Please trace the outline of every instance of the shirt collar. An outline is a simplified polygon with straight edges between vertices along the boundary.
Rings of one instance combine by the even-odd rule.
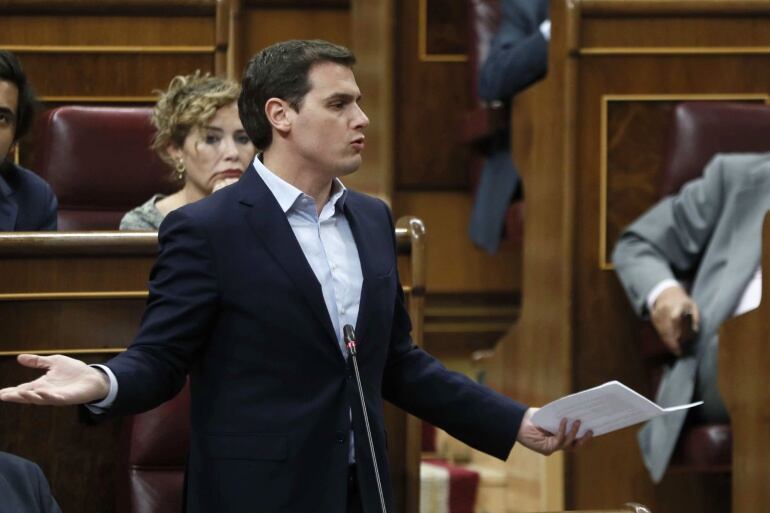
[[[310,197],[299,189],[281,178],[270,170],[261,162],[261,154],[254,157],[253,166],[260,177],[276,199],[284,213],[287,213],[301,197],[305,196]],[[334,204],[337,209],[341,209],[344,205],[347,194],[347,189],[342,182],[338,178],[334,178],[328,203]]]

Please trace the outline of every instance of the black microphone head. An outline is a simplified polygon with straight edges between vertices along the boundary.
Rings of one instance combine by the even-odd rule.
[[[346,324],[343,328],[343,335],[346,342],[355,341],[355,337],[354,328],[350,324]]]

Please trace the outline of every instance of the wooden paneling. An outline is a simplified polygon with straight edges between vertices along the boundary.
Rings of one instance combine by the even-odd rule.
[[[40,9],[20,12],[12,6],[0,5],[0,46],[10,49],[18,54],[32,84],[43,99],[54,97],[67,104],[66,97],[79,97],[71,101],[102,101],[105,97],[114,98],[129,96],[149,97],[157,89],[165,89],[173,75],[191,73],[197,69],[213,72],[217,65],[216,55],[227,51],[227,38],[217,32],[217,16],[226,18],[226,10],[213,1],[203,2],[193,0],[189,2],[170,2],[161,18],[156,13],[162,2],[137,1],[120,3],[130,9],[128,13],[120,9],[117,2],[105,2],[116,7],[108,16],[95,16],[91,9],[95,2],[40,2]],[[53,15],[46,8],[55,5],[68,5],[71,9]],[[219,33],[228,27],[226,19],[220,22]]]
[[[140,54],[114,55],[94,54],[88,55],[82,54],[64,56],[55,54],[27,55],[22,57],[25,70],[42,98],[59,98],[69,96],[86,96],[97,102],[106,97],[137,96],[153,96],[154,90],[165,90],[173,75],[190,73],[198,69],[205,71],[214,71],[214,55],[177,54],[172,56],[166,55]]]
[[[395,182],[397,190],[468,189],[468,149],[458,142],[459,124],[463,113],[469,105],[467,86],[467,64],[463,62],[427,62],[420,59],[420,2],[401,0],[397,2],[396,51],[396,78],[394,99],[395,111]],[[453,20],[459,28],[465,22],[465,18]],[[442,2],[429,2],[436,9]]]
[[[34,14],[38,15],[51,14],[123,15],[146,15],[150,14],[158,16],[195,15],[206,16],[213,15],[217,0],[1,0],[0,9],[4,12],[19,14]]]
[[[143,47],[150,46],[203,46],[213,44],[212,21],[204,17],[179,17],[170,24],[168,19],[151,16],[136,16],[130,17],[102,16],[98,17],[70,15],[63,19],[59,16],[44,16],[19,15],[0,17],[0,43],[3,47],[23,45],[87,45],[96,47],[122,45]]]
[[[424,10],[423,19],[421,23],[420,32],[424,31],[425,43],[425,50],[428,55],[434,54],[446,55],[455,54],[463,56],[467,53],[468,31],[467,5],[463,2],[459,2],[451,0],[420,0]]]
[[[323,39],[349,47],[351,42],[349,12],[344,10],[310,9],[296,10],[283,8],[279,9],[249,8],[243,11],[244,27],[243,40],[241,44],[244,59],[248,59],[254,54],[263,48],[277,42],[292,39]],[[243,62],[240,69],[247,63]]]
[[[299,9],[317,9],[321,8],[330,9],[340,9],[344,10],[350,8],[351,0],[244,0],[244,4],[249,7],[268,8]]]
[[[427,250],[428,270],[427,286],[430,293],[453,292],[511,292],[517,288],[521,281],[520,268],[515,249],[509,244],[503,244],[496,255],[489,255],[473,246],[467,235],[467,229],[472,199],[467,192],[399,192],[395,199],[394,212],[395,216],[414,215],[423,220],[429,230]]]
[[[765,442],[770,431],[770,390],[766,382],[767,369],[770,362],[767,344],[770,339],[770,325],[767,321],[770,308],[766,299],[757,309],[727,321],[720,331],[719,362],[719,382],[724,400],[730,414],[733,436],[733,490],[732,513],[748,513],[763,510],[770,501],[770,446]],[[770,216],[766,215],[764,223],[761,266],[765,269],[770,268]],[[766,279],[762,283],[762,297],[770,297],[770,285]]]

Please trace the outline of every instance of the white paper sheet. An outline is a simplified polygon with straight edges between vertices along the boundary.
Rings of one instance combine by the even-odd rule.
[[[532,417],[532,423],[552,433],[558,432],[561,419],[566,417],[569,429],[573,420],[581,420],[581,425],[577,436],[581,436],[588,430],[592,430],[595,437],[639,423],[660,415],[700,405],[703,401],[673,407],[663,408],[619,382],[611,381],[599,386],[560,398],[542,407]]]

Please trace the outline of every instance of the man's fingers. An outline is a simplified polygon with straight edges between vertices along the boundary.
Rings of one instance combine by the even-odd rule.
[[[571,447],[574,443],[577,437],[578,432],[581,424],[580,420],[572,422],[571,428],[567,434],[565,438],[561,447]]]
[[[696,334],[699,330],[700,322],[700,313],[696,303],[693,302],[691,311],[692,315],[692,329]]]
[[[48,369],[50,367],[49,358],[32,354],[20,354],[17,358],[18,363],[24,366],[32,368],[44,369]]]
[[[589,441],[593,438],[593,432],[592,430],[588,430],[583,436],[576,440],[574,444],[574,448],[577,449],[583,446]]]

